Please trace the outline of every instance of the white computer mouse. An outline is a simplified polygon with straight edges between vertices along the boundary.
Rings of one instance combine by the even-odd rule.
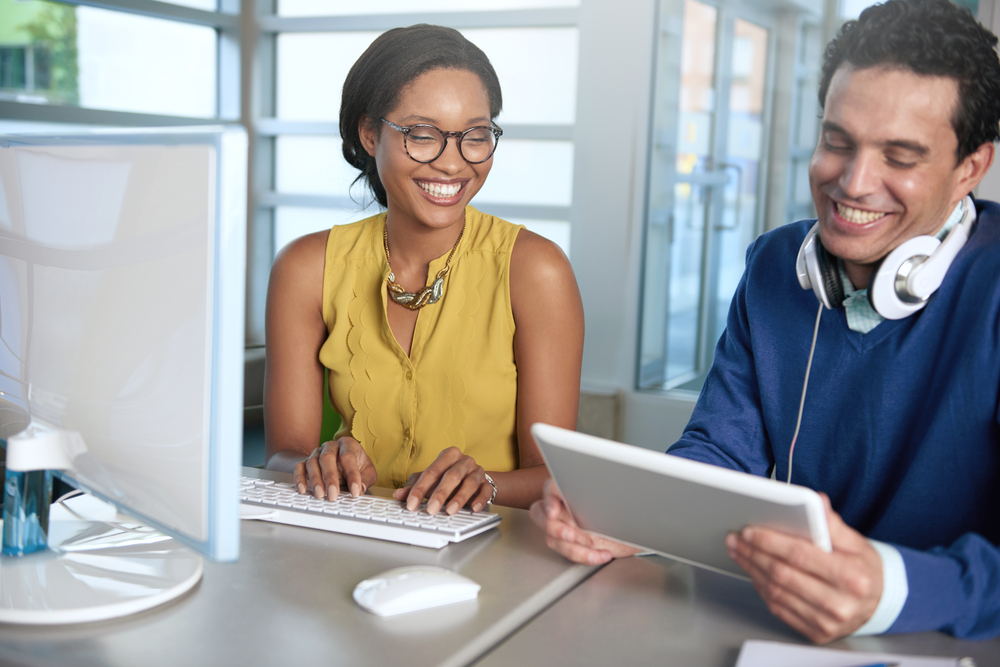
[[[447,569],[433,566],[410,566],[392,569],[365,580],[355,587],[353,597],[362,608],[381,616],[391,616],[474,599],[478,596],[481,586],[472,580]]]

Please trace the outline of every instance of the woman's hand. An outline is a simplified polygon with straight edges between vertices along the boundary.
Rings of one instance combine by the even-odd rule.
[[[377,473],[370,459],[358,441],[346,435],[336,441],[329,441],[314,450],[309,457],[294,466],[294,482],[300,493],[306,494],[310,489],[316,498],[334,500],[339,494],[342,483],[355,498],[362,494],[377,481]]]
[[[470,504],[473,511],[481,511],[493,495],[493,486],[486,481],[484,469],[476,463],[472,457],[465,455],[454,446],[443,451],[431,465],[421,473],[415,473],[410,476],[405,486],[395,491],[393,495],[397,500],[406,500],[407,510],[416,511],[424,497],[428,498],[426,509],[429,514],[436,514],[443,507],[448,515],[453,515],[466,504]]]

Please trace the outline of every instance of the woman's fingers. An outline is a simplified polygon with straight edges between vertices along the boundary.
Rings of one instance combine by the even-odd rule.
[[[334,456],[332,459],[325,444],[318,448],[305,460],[306,478],[306,493],[310,493],[319,499],[325,498],[327,494],[326,490],[332,484],[339,488],[339,479]]]
[[[468,502],[473,512],[479,512],[486,508],[487,505],[493,494],[493,486],[487,482],[479,485],[478,492],[474,494],[471,501]]]
[[[343,437],[338,440],[324,443],[310,454],[306,459],[296,464],[293,473],[295,486],[301,494],[313,494],[316,498],[333,500],[339,495],[342,484],[347,484],[353,496],[361,495],[377,481],[377,473],[367,454],[358,441],[350,437]]]
[[[467,504],[472,505],[475,511],[480,511],[492,495],[492,488],[485,480],[485,472],[472,457],[464,455],[456,448],[452,447],[443,451],[428,468],[418,475],[411,475],[406,486],[396,491],[393,496],[399,500],[405,500],[408,510],[413,511],[418,509],[422,500],[427,497],[426,511],[432,515],[443,509],[449,514],[454,514]]]
[[[428,498],[428,512],[433,514],[437,512],[465,476],[457,471],[449,475],[453,466],[460,463],[465,459],[472,461],[471,457],[465,457],[456,447],[449,447],[441,452],[433,463],[419,475],[406,498],[407,509],[414,511],[419,507],[420,503],[424,498]],[[446,492],[443,496],[438,492]],[[430,495],[433,488],[434,494]]]
[[[465,505],[470,504],[471,499],[481,490],[482,486],[489,486],[485,482],[485,474],[481,472],[482,468],[476,465],[480,472],[477,475],[475,471],[471,474],[464,477],[458,487],[451,496],[445,503],[444,508],[445,512],[450,515],[454,515]],[[438,496],[439,490],[435,490],[434,497]],[[430,501],[428,504],[428,512],[431,513]]]
[[[375,475],[374,467],[360,443],[352,438],[344,437],[339,440],[337,464],[342,479],[353,497],[361,496],[368,489],[369,481],[373,484]],[[335,498],[336,494],[331,492],[331,499]]]

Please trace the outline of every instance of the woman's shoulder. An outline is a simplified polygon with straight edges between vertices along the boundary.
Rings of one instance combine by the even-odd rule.
[[[321,231],[302,236],[290,242],[278,251],[273,262],[271,270],[272,281],[279,277],[297,282],[301,279],[311,279],[317,276],[322,277],[324,268],[327,242],[329,231]]]
[[[511,256],[511,272],[512,278],[516,275],[533,283],[543,283],[553,280],[575,279],[568,257],[556,243],[523,227],[517,232]]]
[[[560,322],[574,331],[578,328],[582,338],[583,312],[579,290],[573,270],[568,258],[559,246],[550,240],[526,229],[522,229],[518,232],[510,262],[509,285],[512,314],[518,331],[527,331],[529,338],[547,326],[546,322]]]
[[[382,256],[382,233],[384,217],[384,212],[356,222],[332,227],[326,241],[327,262],[343,263]]]
[[[351,260],[360,255],[370,255],[381,246],[374,241],[382,215],[377,215],[352,223],[334,226],[330,229],[307,234],[293,240],[278,251],[273,262],[271,273],[293,277],[314,277],[317,273],[322,276],[325,266]]]
[[[515,224],[501,218],[480,211],[469,205],[466,210],[466,233],[470,236],[471,246],[481,251],[497,253],[510,253],[514,247],[515,241],[519,236],[519,231],[523,230],[523,226]]]

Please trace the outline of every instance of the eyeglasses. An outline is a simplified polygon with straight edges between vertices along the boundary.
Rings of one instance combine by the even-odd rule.
[[[448,137],[455,137],[460,155],[470,164],[478,164],[489,160],[492,156],[503,130],[496,125],[470,128],[461,132],[456,131],[446,132],[428,124],[419,124],[408,126],[400,126],[382,117],[382,121],[395,130],[403,134],[404,140],[404,148],[411,159],[421,163],[430,163],[439,158],[446,148]]]

